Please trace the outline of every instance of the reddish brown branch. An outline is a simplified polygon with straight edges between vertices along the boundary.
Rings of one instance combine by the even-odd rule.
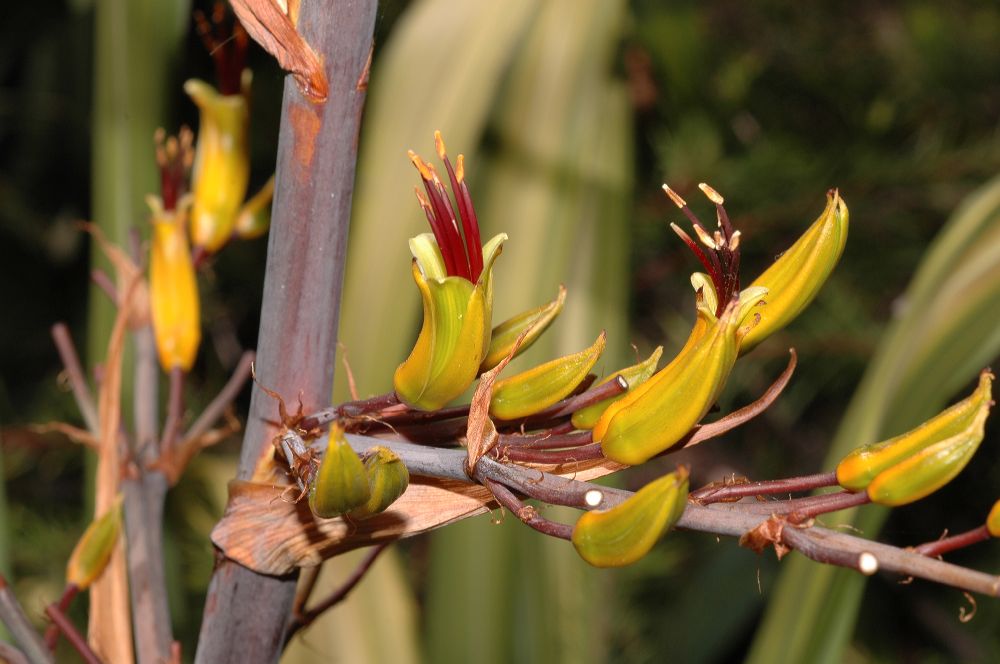
[[[990,540],[991,535],[985,524],[977,528],[952,536],[925,543],[913,548],[914,552],[930,557],[934,557],[984,541]]]
[[[711,484],[690,493],[690,500],[704,505],[747,497],[803,492],[818,488],[828,487],[837,485],[836,473],[832,472],[782,479],[740,483],[729,483],[721,485]]]
[[[102,664],[102,661],[90,647],[85,639],[63,612],[57,605],[53,604],[46,607],[45,612],[76,651],[87,664]]]
[[[540,516],[536,508],[524,503],[504,485],[491,479],[484,478],[483,483],[493,494],[499,503],[525,524],[541,533],[566,540],[571,540],[573,527],[552,521]]]
[[[381,553],[387,549],[391,542],[387,542],[376,545],[372,548],[344,583],[328,596],[313,607],[309,609],[304,608],[305,599],[301,610],[294,612],[286,634],[286,644],[300,630],[308,626],[325,612],[343,601],[365,576]],[[312,581],[309,585],[310,594],[317,574],[312,577]],[[308,599],[308,593],[304,596]]]
[[[77,352],[68,328],[64,323],[56,323],[51,330],[51,334],[63,365],[78,408],[88,430],[96,437],[99,433],[99,425],[96,405]]]

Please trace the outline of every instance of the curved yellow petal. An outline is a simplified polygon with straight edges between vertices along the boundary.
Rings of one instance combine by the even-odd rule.
[[[849,215],[847,207],[837,190],[829,192],[826,207],[821,215],[798,240],[752,283],[750,287],[763,287],[769,290],[765,306],[758,310],[761,319],[744,335],[739,352],[746,353],[766,338],[792,321],[813,300],[839,260],[846,242],[849,224]]]
[[[987,518],[986,525],[988,530],[993,537],[1000,537],[1000,499],[993,506]]]
[[[437,274],[431,257],[435,255],[430,246],[416,238],[410,242],[415,255],[412,267],[412,275],[421,295],[423,307],[423,323],[416,343],[408,358],[397,369],[394,375],[394,388],[401,401],[419,410],[438,410],[463,393],[475,378],[490,341],[492,309],[492,267],[508,236],[500,234],[484,245],[484,269],[476,285],[461,277],[427,278],[424,268]]]

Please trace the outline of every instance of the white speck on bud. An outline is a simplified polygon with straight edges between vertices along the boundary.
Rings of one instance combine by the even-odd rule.
[[[595,507],[601,503],[603,499],[603,494],[600,490],[593,489],[586,492],[584,499],[586,504],[591,507]]]
[[[879,563],[875,555],[869,552],[862,552],[858,559],[858,568],[861,573],[867,576],[870,576],[877,572],[879,568]]]

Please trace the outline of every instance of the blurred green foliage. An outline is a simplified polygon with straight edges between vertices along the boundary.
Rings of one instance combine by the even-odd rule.
[[[378,147],[386,165],[359,174],[358,215],[365,214],[363,196],[412,217],[388,212],[367,249],[360,221],[351,248],[390,280],[379,297],[414,296],[390,324],[348,293],[343,320],[359,320],[405,347],[415,334],[416,298],[408,289],[404,238],[422,223],[409,191],[416,180],[404,152],[410,146],[430,157],[431,130],[443,129],[451,152],[466,152],[473,191],[487,230],[518,228],[498,266],[508,263],[509,277],[536,269],[498,317],[551,299],[558,281],[572,282],[566,312],[548,337],[569,350],[608,324],[618,361],[629,357],[628,344],[675,350],[689,329],[693,308],[687,276],[697,265],[665,225],[680,217],[658,188],[665,180],[707,218],[712,212],[694,186],[706,180],[727,197],[727,210],[744,234],[744,272],[747,282],[821,212],[826,188],[839,187],[851,209],[852,232],[840,266],[815,303],[794,324],[739,363],[721,403],[722,411],[756,397],[777,372],[791,344],[800,352],[800,367],[787,394],[758,422],[679,458],[693,465],[693,485],[733,472],[761,478],[818,470],[879,340],[931,239],[970,192],[1000,172],[1000,9],[989,3],[896,1],[863,4],[759,2],[580,2],[579,21],[539,2],[507,3],[503,17],[476,16],[477,3],[444,3],[420,31],[418,13],[433,2],[381,2],[367,123],[396,129],[364,129],[362,167]],[[88,244],[72,221],[92,214],[94,6],[90,2],[6,3],[0,19],[0,296],[6,314],[0,330],[0,445],[8,511],[0,527],[17,593],[32,608],[58,596],[65,561],[87,517],[80,503],[84,474],[80,449],[26,428],[32,422],[77,420],[46,330],[55,320],[68,320],[82,349],[86,344]],[[459,644],[507,643],[501,654],[528,660],[586,653],[592,660],[718,662],[744,657],[781,565],[710,537],[671,536],[634,568],[579,577],[557,544],[535,538],[518,550],[513,518],[497,528],[484,519],[405,544],[399,558],[411,583],[400,595],[398,624],[410,624],[415,605],[428,662],[462,657]],[[1000,609],[984,601],[971,624],[957,622],[960,593],[926,584],[898,586],[892,577],[869,581],[847,659],[988,660],[1000,652]],[[235,442],[201,459],[168,498],[166,554],[177,634],[191,653],[212,560],[206,534],[221,508]],[[206,332],[200,370],[189,387],[191,403],[209,399],[225,378],[232,347],[255,344],[265,242],[231,246],[216,260],[204,285]],[[1000,483],[995,424],[979,456],[962,479],[933,498],[893,512],[882,535],[908,545],[976,524]],[[253,189],[271,174],[282,76],[259,50],[253,50]],[[162,85],[168,129],[197,117],[179,84],[193,74],[211,80],[211,63],[190,30]],[[348,346],[363,392],[386,386],[389,374],[369,373],[365,349]],[[996,543],[953,556],[955,562],[995,571]],[[394,62],[408,76],[381,88],[378,77]],[[475,562],[461,551],[478,541],[480,563],[464,571],[447,561]],[[659,471],[640,468],[624,478],[636,486]],[[462,595],[489,605],[458,611]],[[531,250],[552,264],[519,263]],[[610,250],[611,260],[594,260],[593,245]],[[403,358],[381,347],[385,367]],[[851,634],[855,614],[837,616]],[[444,42],[430,55],[426,40]]]

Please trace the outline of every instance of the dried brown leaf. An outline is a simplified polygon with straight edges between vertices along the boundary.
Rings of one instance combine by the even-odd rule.
[[[104,373],[98,397],[99,437],[98,462],[96,476],[95,515],[103,514],[111,508],[119,492],[121,470],[120,445],[122,364],[128,324],[135,306],[135,298],[143,282],[140,273],[119,276],[127,281],[112,330],[104,365]],[[90,616],[88,628],[88,640],[92,648],[106,661],[121,662],[133,661],[132,633],[125,558],[121,537],[104,573],[90,588]]]
[[[739,541],[740,546],[750,549],[759,554],[769,545],[773,545],[777,557],[780,561],[791,549],[782,541],[782,532],[787,522],[782,517],[774,516],[761,523],[755,528],[743,534]]]
[[[313,103],[324,103],[329,93],[329,87],[322,59],[303,38],[297,30],[292,18],[285,14],[275,0],[231,0],[231,5],[239,20],[250,36],[278,61],[281,67],[292,74],[302,94]],[[290,13],[297,14],[298,3],[289,3]]]

